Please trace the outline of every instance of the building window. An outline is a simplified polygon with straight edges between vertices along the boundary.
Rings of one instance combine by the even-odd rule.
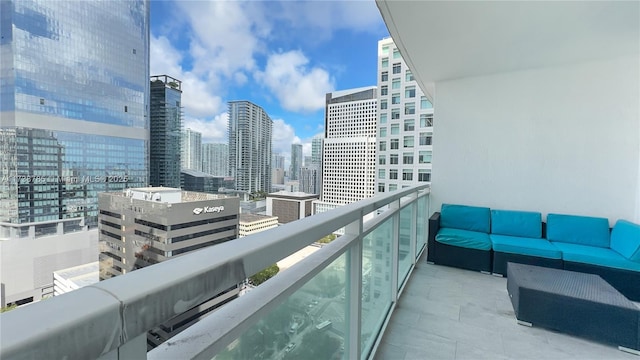
[[[387,101],[388,100],[381,100],[380,103],[380,109],[384,109],[383,110],[388,108]]]
[[[383,68],[387,68],[389,63],[389,62],[388,58],[383,58],[381,62],[381,67]]]
[[[415,86],[407,86],[405,89],[405,98],[415,98],[416,94]]]
[[[381,95],[388,95],[388,87],[387,85],[383,85],[382,87],[381,85]]]
[[[388,81],[388,71],[383,71],[381,74],[381,81],[384,81],[382,82]]]
[[[396,78],[392,80],[392,89],[400,89],[400,85],[401,83],[399,78]]]
[[[386,141],[380,141],[379,144],[379,150],[382,151],[386,151]]]
[[[389,190],[390,192],[393,191],[397,190],[397,184],[390,184],[389,186]],[[385,279],[386,280],[388,281],[389,280],[388,278],[388,274],[386,274]]]
[[[128,112],[128,106],[125,105],[124,108],[124,112]]]
[[[425,96],[421,96],[421,109],[428,109],[433,108],[433,107],[430,101],[429,102]]]
[[[411,115],[415,114],[415,103],[411,102],[413,103],[406,103],[405,106],[405,115]]]
[[[419,151],[419,164],[424,164],[431,163],[432,156],[432,152],[430,151]]]
[[[397,166],[398,162],[398,154],[391,154],[390,157],[390,164],[396,164]]]
[[[390,142],[390,149],[395,150],[399,149],[399,139],[391,139]]]
[[[387,135],[387,128],[385,127],[381,127],[379,130],[379,136],[382,137],[386,137]]]
[[[395,93],[393,94],[392,95],[392,104],[400,104],[400,93]]]
[[[44,98],[40,98],[40,105],[44,105],[45,103],[45,99]]]
[[[391,119],[399,119],[400,117],[400,110],[398,109],[392,109],[391,114]]]
[[[418,181],[421,182],[429,182],[430,180],[430,176],[431,174],[428,169],[419,169],[418,172]]]
[[[405,79],[407,82],[415,80],[414,79],[414,77],[411,71],[410,70],[406,70],[405,73]]]
[[[389,53],[389,47],[390,46],[386,45],[382,47],[382,55],[388,55]]]
[[[400,54],[398,49],[394,49],[393,52],[393,58],[396,59],[401,58]]]
[[[419,134],[419,144],[422,145],[432,145],[432,133],[428,132],[424,132]]]
[[[384,155],[380,155],[379,158],[379,165],[385,165],[386,163],[386,159]]]
[[[379,183],[378,186],[378,192],[384,192],[385,190],[385,184],[383,183]]]
[[[378,176],[379,179],[385,179],[385,169],[379,169]]]
[[[387,122],[387,113],[382,113],[384,114],[380,114],[380,124],[386,124]]]
[[[403,164],[413,164],[413,153],[403,153]]]
[[[414,131],[415,127],[415,123],[414,119],[405,119],[404,122],[404,131]]]
[[[413,170],[409,169],[403,169],[403,175],[402,173],[403,178],[401,179],[408,181],[412,181],[413,179]]]
[[[432,127],[433,125],[433,115],[427,114],[421,114],[420,117],[420,127]]]
[[[401,64],[399,63],[395,63],[393,64],[392,73],[395,74],[400,74],[401,72]]]
[[[397,180],[398,178],[398,170],[394,169],[391,169],[389,173],[389,179],[393,180]]]
[[[404,139],[403,144],[404,148],[413,148],[414,144],[414,136],[405,136]]]
[[[398,135],[399,133],[399,124],[391,124],[391,135]]]

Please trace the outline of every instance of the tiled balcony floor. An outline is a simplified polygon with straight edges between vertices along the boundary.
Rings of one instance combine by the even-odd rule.
[[[507,279],[465,270],[427,264],[423,256],[413,273],[397,306],[378,350],[376,359],[421,359],[492,359],[622,359],[639,360],[640,356],[623,352],[614,347],[538,328],[518,325],[506,288]]]

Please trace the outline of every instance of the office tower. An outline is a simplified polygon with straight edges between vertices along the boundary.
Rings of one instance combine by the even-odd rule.
[[[373,196],[375,192],[376,121],[377,117],[377,90],[375,86],[333,92],[326,95],[325,118],[325,138],[323,142],[322,179],[321,199],[317,204],[315,211],[317,213]]]
[[[321,181],[321,170],[320,166],[311,164],[313,165],[305,166],[301,169],[301,174],[299,182],[299,187],[301,192],[320,195]]]
[[[238,238],[239,198],[222,195],[217,195],[186,191],[175,188],[157,187],[146,187],[99,194],[100,216],[100,240],[99,279],[103,280],[120,275],[207,247],[233,240]],[[239,291],[239,287],[235,286],[224,293],[209,299],[203,298],[193,302],[190,307],[185,308],[172,319],[149,332],[147,344],[152,348],[188,327],[213,309],[236,297]]]
[[[280,168],[274,168],[272,171],[272,186],[275,185],[283,185],[284,183],[284,169]]]
[[[150,91],[150,178],[149,185],[155,186],[180,187],[181,141],[182,115],[181,100],[181,81],[166,75],[151,76]]]
[[[291,170],[289,178],[291,180],[299,180],[300,174],[300,170],[302,166],[303,155],[302,154],[302,144],[291,144],[291,163],[290,168]]]
[[[225,177],[228,176],[228,167],[229,161],[228,144],[216,143],[206,143],[202,145],[202,171],[215,176],[221,176]]]
[[[229,116],[228,124],[229,138],[229,163],[230,175],[235,178],[236,190],[252,193],[260,191],[267,192],[271,191],[271,180],[272,176],[271,167],[272,154],[271,147],[273,122],[266,112],[259,106],[248,101],[231,101],[228,108]]]
[[[378,46],[378,96],[379,102],[378,145],[376,186],[377,192],[392,191],[402,187],[431,181],[431,170],[433,123],[433,107],[418,85],[391,38],[387,38],[379,41]]]
[[[303,166],[310,166],[312,163],[312,156],[304,156]]]
[[[148,185],[149,108],[149,1],[112,1],[90,2],[25,1],[3,0],[0,4],[0,52],[0,114],[0,239],[1,284],[0,303],[22,303],[40,299],[52,284],[52,272],[96,260],[98,216],[98,192]],[[76,240],[77,231],[85,232]]]
[[[189,128],[182,131],[181,152],[181,168],[201,171],[202,167],[202,134]]]
[[[229,177],[216,176],[206,173],[189,169],[183,169],[181,172],[181,178],[180,187],[182,190],[189,191],[211,193],[219,193],[221,188],[226,189],[233,189],[234,185],[233,178]]]

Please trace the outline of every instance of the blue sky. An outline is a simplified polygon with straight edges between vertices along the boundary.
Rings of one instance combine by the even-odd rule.
[[[153,0],[151,4],[151,75],[166,74],[182,80],[182,100],[185,114],[184,125],[203,133],[203,142],[226,142],[227,114],[227,100],[249,100],[263,107],[274,121],[273,153],[290,154],[290,143],[303,143],[305,155],[310,155],[310,138],[323,131],[324,101],[327,92],[365,86],[376,85],[377,41],[389,35],[373,0],[325,1],[165,1]]]

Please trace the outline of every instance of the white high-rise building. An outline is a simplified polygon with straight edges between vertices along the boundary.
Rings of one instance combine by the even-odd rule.
[[[377,192],[393,191],[399,188],[431,181],[432,164],[433,106],[424,95],[391,38],[387,38],[379,41],[378,46],[378,102],[379,108],[376,187]]]
[[[229,174],[235,179],[236,189],[248,193],[252,193],[260,191],[271,192],[272,169],[271,165],[272,157],[272,132],[273,122],[267,113],[259,106],[248,101],[230,101],[229,106],[229,118],[228,122],[229,142]]]
[[[315,204],[315,212],[319,213],[339,206],[371,197],[375,194],[376,129],[377,115],[377,90],[375,86],[333,92],[326,95],[325,132],[325,138],[323,142],[322,179],[321,200]]]
[[[202,145],[202,171],[215,176],[228,176],[229,155],[228,148],[228,144],[216,143],[206,143]]]
[[[187,127],[182,133],[181,160],[181,169],[188,169],[200,171],[202,170],[202,141],[201,143],[202,134]]]
[[[310,164],[312,165],[302,167],[300,176],[299,185],[300,191],[309,194],[313,194],[320,195],[321,183],[321,170],[320,166],[314,164]]]

